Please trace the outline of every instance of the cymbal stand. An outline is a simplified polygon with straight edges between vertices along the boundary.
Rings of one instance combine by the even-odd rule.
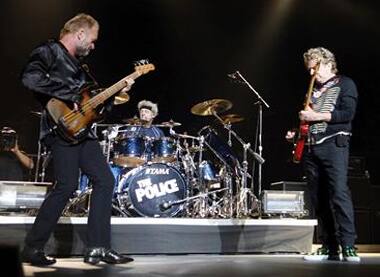
[[[248,167],[247,152],[251,153],[256,160],[260,163],[264,163],[264,159],[258,154],[251,149],[250,144],[245,142],[231,127],[231,124],[226,123],[219,117],[214,110],[213,114],[222,124],[224,128],[228,130],[229,136],[233,135],[236,139],[243,147],[243,160],[242,164],[243,168],[239,170],[241,176],[239,192],[237,193],[236,206],[236,216],[239,217],[248,216],[251,212],[251,208],[248,207],[249,198],[256,198],[253,192],[253,188],[250,190],[247,185],[248,171]]]
[[[36,167],[35,171],[34,182],[38,182],[39,174],[39,169],[41,157],[41,146],[42,148],[40,140],[38,140],[38,145],[37,156]]]
[[[37,181],[43,182],[45,181],[46,169],[51,157],[50,154],[51,156],[50,152],[48,152],[46,147],[42,145],[40,141],[38,141],[38,149],[36,165],[34,180],[34,182],[39,182]]]
[[[50,151],[47,151],[47,147],[42,145],[41,141],[42,140],[38,139],[38,143],[37,158],[35,171],[34,182],[44,182],[45,180],[46,169],[51,157],[51,155]],[[43,116],[40,116],[40,121],[39,128],[41,128],[43,120]]]

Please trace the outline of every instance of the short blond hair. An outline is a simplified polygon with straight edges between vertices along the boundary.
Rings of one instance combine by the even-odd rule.
[[[319,60],[321,63],[326,64],[330,63],[332,64],[332,68],[331,69],[333,73],[337,73],[338,72],[337,65],[334,54],[329,50],[325,48],[321,47],[316,47],[318,48],[311,48],[306,51],[303,55],[305,66],[309,62],[313,60]]]
[[[74,33],[80,29],[82,28],[86,28],[90,29],[94,27],[95,26],[99,27],[99,23],[91,16],[87,14],[81,13],[75,16],[67,21],[64,25],[60,32],[60,39],[66,35],[70,33]]]

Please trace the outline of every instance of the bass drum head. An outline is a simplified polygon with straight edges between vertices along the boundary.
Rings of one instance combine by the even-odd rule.
[[[184,179],[178,170],[172,166],[161,163],[151,163],[135,169],[128,173],[125,179],[121,185],[119,184],[118,194],[119,200],[122,199],[126,200],[125,194],[127,194],[127,198],[128,204],[123,203],[123,205],[136,212],[138,215],[148,217],[168,217],[175,216],[181,209],[181,205],[175,205],[165,210],[165,205],[185,198],[186,192],[186,184]]]

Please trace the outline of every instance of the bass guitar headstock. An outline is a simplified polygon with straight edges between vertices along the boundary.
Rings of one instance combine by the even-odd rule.
[[[136,61],[134,64],[135,66],[135,71],[139,73],[139,75],[142,75],[154,70],[155,70],[155,66],[148,61],[147,59],[143,59],[143,60]]]

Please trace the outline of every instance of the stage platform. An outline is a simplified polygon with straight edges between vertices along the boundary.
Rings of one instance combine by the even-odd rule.
[[[242,253],[302,253],[309,252],[312,247],[313,233],[317,220],[291,219],[205,219],[183,218],[127,218],[113,217],[111,221],[112,227],[112,245],[114,249],[122,253],[131,254],[219,254]],[[62,217],[54,233],[47,244],[46,251],[52,255],[63,257],[82,255],[86,243],[87,217]],[[31,227],[35,217],[13,216],[0,216],[0,243],[12,244],[22,247],[26,233]]]

